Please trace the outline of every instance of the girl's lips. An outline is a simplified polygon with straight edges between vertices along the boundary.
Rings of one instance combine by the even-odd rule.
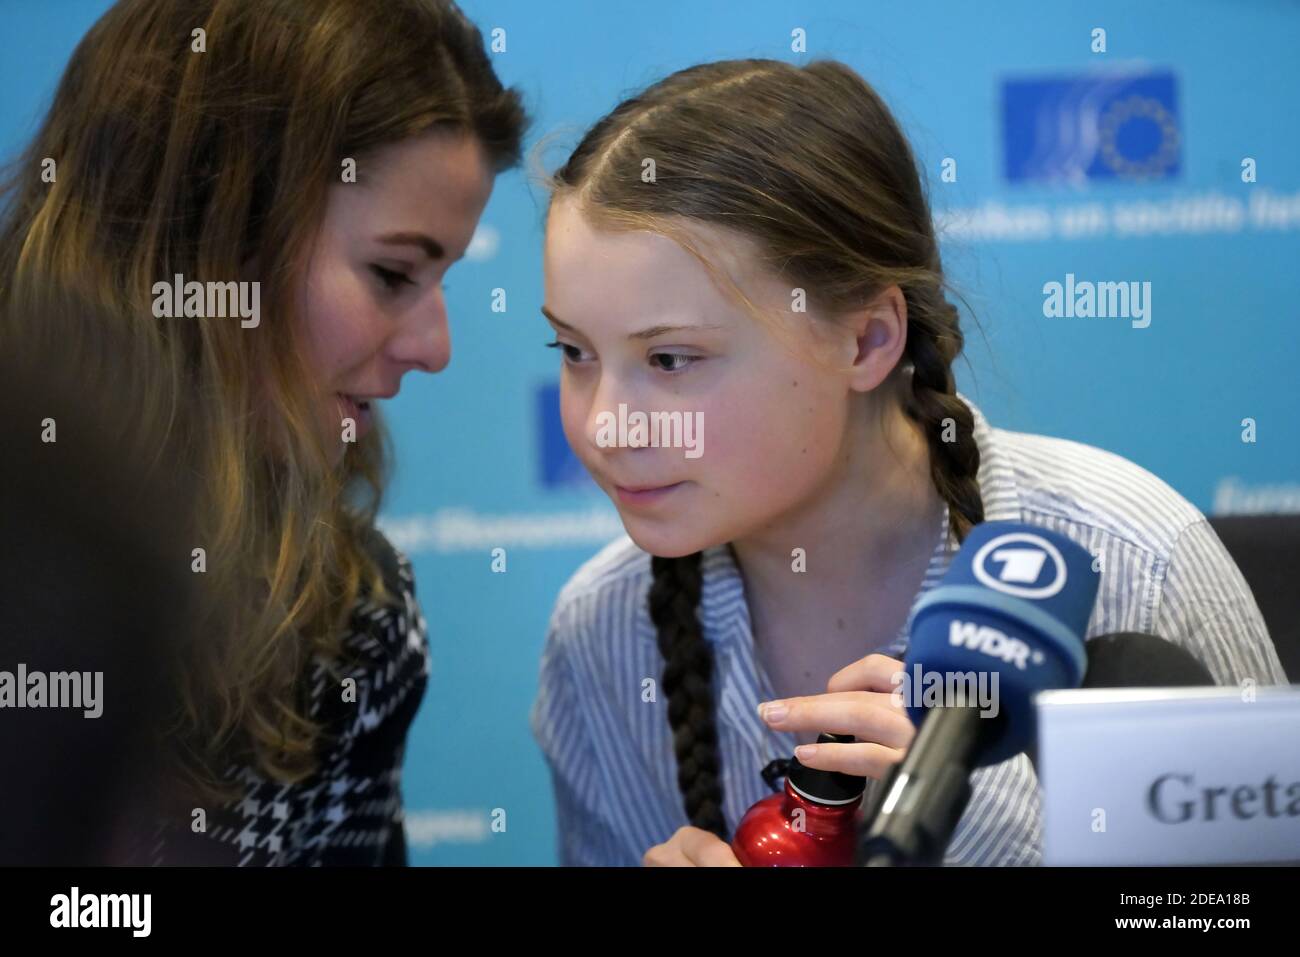
[[[621,503],[630,506],[642,506],[655,504],[661,501],[674,491],[686,483],[684,481],[664,486],[636,489],[635,491],[615,484],[616,496]]]

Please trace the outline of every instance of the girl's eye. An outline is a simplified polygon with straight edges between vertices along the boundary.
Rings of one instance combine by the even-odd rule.
[[[561,349],[566,363],[576,363],[581,361],[582,353],[578,347],[557,340],[545,344],[549,348]]]
[[[375,275],[381,280],[390,292],[394,292],[404,285],[412,285],[416,284],[406,274],[396,271],[387,269],[377,264],[372,264],[370,268]]]
[[[656,353],[651,355],[651,363],[660,371],[671,373],[683,371],[702,357],[669,353]]]

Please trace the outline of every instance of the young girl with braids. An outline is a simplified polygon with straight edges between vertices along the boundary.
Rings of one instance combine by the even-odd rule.
[[[1122,630],[1156,633],[1196,653],[1220,683],[1285,681],[1252,594],[1201,513],[1159,479],[1118,456],[1070,441],[998,430],[954,386],[952,365],[964,345],[956,308],[950,304],[926,195],[909,145],[879,95],[842,63],[739,60],[700,65],[678,72],[618,106],[591,129],[553,179],[546,234],[544,311],[563,354],[561,420],[575,453],[619,509],[627,534],[585,564],[562,590],[551,621],[531,723],[553,773],[564,864],[736,865],[727,841],[746,809],[769,792],[760,771],[794,749],[805,765],[879,778],[913,741],[914,728],[890,697],[912,606],[938,580],[970,527],[986,519],[1028,522],[1066,534],[1099,557],[1103,583],[1087,636]],[[947,864],[1030,864],[1040,862],[1036,777],[1022,755],[974,774],[972,798],[946,853]],[[620,407],[691,415],[703,441],[689,457],[681,447],[611,447],[603,413]],[[810,745],[822,731],[854,735],[857,743]]]

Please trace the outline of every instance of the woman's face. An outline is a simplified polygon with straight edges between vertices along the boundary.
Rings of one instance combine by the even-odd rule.
[[[309,364],[323,393],[320,420],[328,439],[338,443],[338,458],[344,453],[344,418],[354,419],[357,439],[371,426],[373,402],[397,395],[402,377],[413,369],[435,374],[448,364],[451,344],[442,281],[449,267],[465,254],[495,180],[477,138],[442,133],[417,137],[385,148],[358,164],[357,182],[332,184],[324,220],[300,291],[299,306],[304,323]]]
[[[761,531],[811,503],[831,475],[844,443],[852,390],[845,376],[828,369],[828,362],[851,362],[856,349],[851,334],[828,322],[792,312],[792,287],[747,267],[743,244],[703,227],[698,233],[730,243],[721,262],[756,304],[784,317],[791,336],[777,336],[767,324],[753,319],[715,285],[702,265],[670,238],[647,232],[596,231],[571,200],[559,199],[550,208],[545,247],[545,307],[564,354],[560,407],[566,437],[579,458],[616,505],[629,536],[646,552],[672,558]],[[683,448],[610,446],[609,413],[617,416],[621,402],[629,411],[694,413],[703,440],[697,457],[688,457]],[[798,338],[809,344],[805,349],[789,345]]]

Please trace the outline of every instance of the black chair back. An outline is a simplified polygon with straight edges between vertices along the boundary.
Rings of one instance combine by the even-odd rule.
[[[1209,521],[1243,574],[1255,597],[1290,683],[1300,683],[1300,514],[1210,516]]]

